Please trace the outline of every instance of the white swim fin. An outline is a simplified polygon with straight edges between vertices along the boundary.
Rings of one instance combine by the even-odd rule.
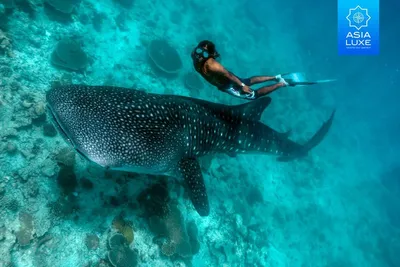
[[[330,82],[337,81],[334,79],[330,79],[311,81],[307,80],[304,73],[298,72],[294,72],[296,73],[290,73],[279,75],[278,76],[282,78],[289,86],[303,86],[317,84]]]

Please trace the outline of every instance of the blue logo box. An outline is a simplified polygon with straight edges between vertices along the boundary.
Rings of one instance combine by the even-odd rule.
[[[338,0],[338,51],[339,55],[379,55],[379,0]]]

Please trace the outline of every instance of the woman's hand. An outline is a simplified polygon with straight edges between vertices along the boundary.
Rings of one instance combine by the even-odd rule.
[[[247,93],[249,94],[253,92],[253,91],[249,86],[245,85],[242,87],[242,92]]]

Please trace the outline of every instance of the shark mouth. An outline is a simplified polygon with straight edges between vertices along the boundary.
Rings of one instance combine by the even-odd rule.
[[[71,145],[81,156],[87,160],[91,161],[85,154],[80,151],[69,136],[66,130],[64,130],[64,129],[56,115],[53,111],[49,105],[46,105],[49,114],[50,113],[51,114],[51,118],[50,120],[65,141]]]

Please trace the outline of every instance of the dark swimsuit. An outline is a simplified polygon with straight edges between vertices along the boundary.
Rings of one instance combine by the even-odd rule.
[[[192,55],[193,63],[194,67],[199,74],[206,80],[211,83],[215,86],[220,90],[227,93],[239,98],[252,100],[256,98],[255,96],[255,92],[254,91],[250,93],[242,93],[242,92],[241,88],[227,79],[226,78],[226,82],[220,83],[219,82],[214,80],[210,81],[210,77],[203,73],[203,69],[204,65],[208,59],[208,58],[204,60],[199,60],[195,55],[194,51],[193,50]],[[243,84],[248,85],[250,84],[250,80],[249,78],[245,79],[240,78],[235,75]]]

